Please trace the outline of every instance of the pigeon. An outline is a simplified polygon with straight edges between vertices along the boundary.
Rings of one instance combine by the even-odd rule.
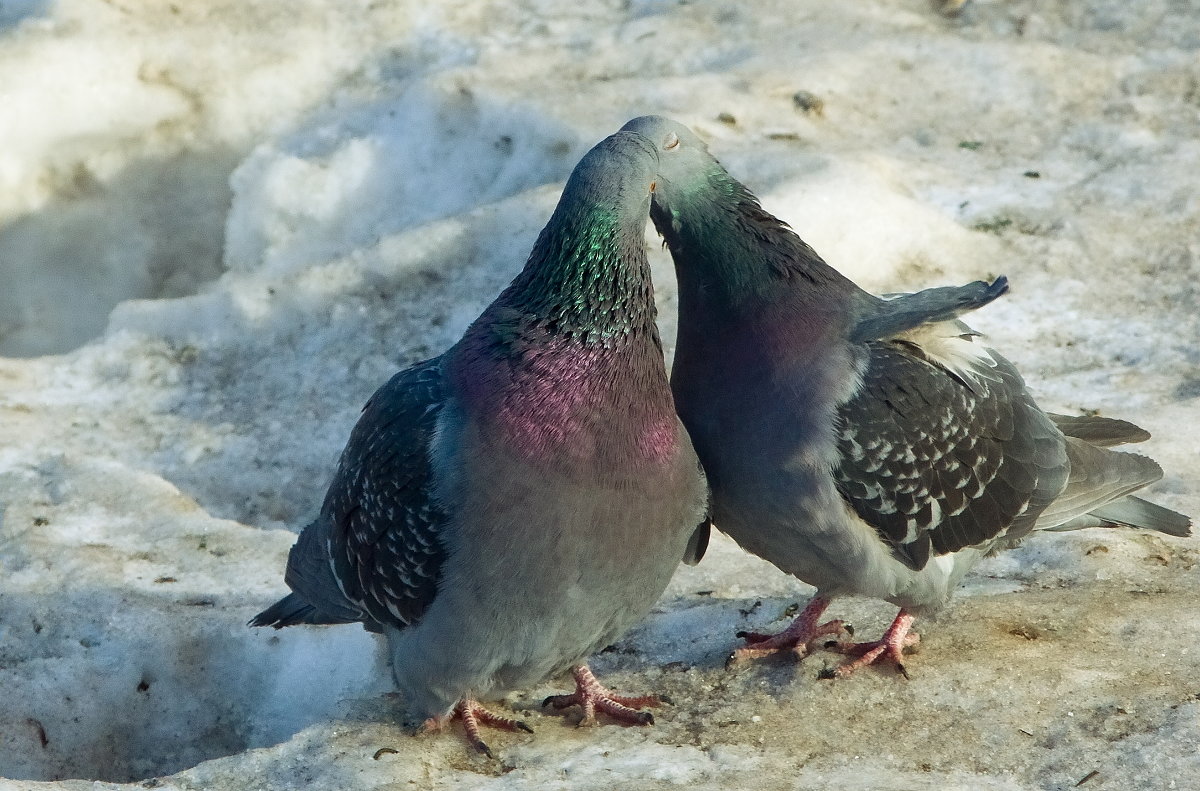
[[[1037,406],[1016,368],[958,318],[999,298],[1009,287],[1005,278],[882,298],[869,294],[827,264],[783,222],[762,209],[754,194],[728,174],[690,129],[664,118],[648,115],[625,125],[658,143],[660,168],[650,216],[674,258],[679,287],[678,335],[671,377],[676,404],[709,478],[713,524],[748,550],[818,589],[787,630],[777,635],[741,633],[747,644],[731,656],[731,663],[789,649],[802,658],[818,638],[856,658],[829,673],[841,677],[876,661],[892,662],[903,672],[902,650],[920,639],[910,630],[915,617],[937,612],[972,565],[987,553],[1008,548],[1034,530],[1126,525],[1183,537],[1190,533],[1190,518],[1130,495],[1162,477],[1162,469],[1148,457],[1111,450],[1111,446],[1148,439],[1148,433],[1122,420],[1047,414]],[[878,641],[850,643],[842,621],[819,622],[832,599],[850,595],[886,600],[901,610]]]
[[[549,697],[544,705],[583,707],[583,724],[594,723],[597,710],[628,723],[651,724],[653,716],[636,708],[658,704],[654,696],[620,696],[601,685],[583,662],[645,616],[680,562],[697,563],[708,545],[707,487],[697,456],[675,412],[663,357],[644,236],[657,162],[655,146],[638,133],[620,132],[598,143],[578,164],[520,274],[445,353],[399,372],[370,397],[345,447],[317,519],[305,528],[289,554],[285,581],[293,592],[254,618],[251,626],[359,623],[387,639],[395,682],[407,703],[434,731],[459,718],[473,747],[490,755],[479,726],[529,730],[522,722],[492,713],[479,704],[573,667],[576,693]]]

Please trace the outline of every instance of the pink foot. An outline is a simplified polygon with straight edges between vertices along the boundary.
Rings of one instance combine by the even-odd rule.
[[[819,619],[832,600],[818,595],[812,598],[804,609],[784,631],[773,635],[751,632],[738,632],[736,636],[745,640],[747,645],[732,651],[726,663],[726,669],[744,661],[759,658],[785,650],[793,651],[799,659],[809,654],[811,643],[820,637],[830,635],[853,634],[852,628],[840,620],[834,620],[818,625]]]
[[[861,668],[875,663],[880,660],[892,662],[900,673],[907,679],[909,675],[903,663],[903,654],[906,647],[916,645],[920,640],[919,634],[910,631],[915,617],[902,609],[880,640],[861,643],[845,643],[836,645],[835,650],[859,657],[852,661],[844,664],[835,669],[822,671],[821,678],[844,678]]]
[[[421,730],[433,732],[439,731],[455,719],[460,719],[463,724],[468,743],[476,750],[491,758],[495,757],[488,745],[481,739],[480,726],[484,725],[510,731],[520,730],[529,733],[533,733],[532,729],[522,721],[497,715],[484,708],[474,699],[465,698],[457,704],[450,714],[443,717],[434,717],[426,720]]]
[[[629,724],[646,725],[654,724],[653,713],[637,710],[645,706],[658,706],[663,702],[656,695],[634,696],[623,696],[615,694],[600,683],[586,665],[573,667],[572,673],[576,683],[576,691],[570,694],[548,696],[541,705],[561,709],[579,704],[583,710],[583,717],[579,723],[580,727],[596,724],[596,712],[600,711],[621,722]]]

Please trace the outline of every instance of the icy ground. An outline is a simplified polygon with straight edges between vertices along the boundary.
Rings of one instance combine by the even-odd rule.
[[[250,631],[245,620],[283,592],[284,553],[314,510],[361,403],[393,370],[445,348],[519,268],[573,163],[593,143],[639,113],[666,113],[696,128],[728,166],[834,264],[873,290],[902,290],[1007,273],[1013,292],[971,320],[1021,366],[1046,408],[1128,417],[1156,434],[1145,447],[1168,471],[1150,496],[1169,507],[1200,515],[1200,196],[1200,3],[1186,0],[992,0],[945,18],[924,0],[605,1],[201,0],[0,0],[0,689],[0,787],[220,789],[983,789],[1200,789],[1200,542],[1114,531],[1042,536],[980,567],[942,618],[923,622],[909,682],[884,669],[834,683],[816,677],[831,655],[724,671],[736,629],[781,627],[783,611],[809,591],[722,539],[698,568],[682,570],[650,619],[593,664],[616,687],[670,694],[655,727],[577,729],[535,706],[567,681],[555,678],[508,701],[537,735],[488,734],[499,761],[474,756],[453,736],[413,737],[401,726],[376,641],[357,627]],[[876,601],[835,604],[867,636],[882,630],[894,612]],[[675,292],[669,262],[652,237],[665,338],[673,337]]]

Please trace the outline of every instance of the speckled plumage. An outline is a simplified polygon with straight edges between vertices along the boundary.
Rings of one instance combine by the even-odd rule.
[[[810,623],[833,596],[860,595],[888,600],[904,609],[884,648],[894,655],[905,642],[910,610],[919,614],[939,609],[971,565],[986,552],[1010,545],[1034,529],[1093,524],[1133,524],[1179,535],[1189,532],[1188,518],[1125,495],[1161,477],[1159,466],[1145,457],[1108,450],[1102,446],[1149,436],[1124,422],[1059,418],[1039,410],[1015,368],[956,318],[999,297],[1008,288],[1005,278],[881,299],[863,291],[834,270],[715,161],[695,134],[668,119],[647,116],[625,125],[660,143],[660,172],[650,215],[674,256],[680,291],[679,330],[671,382],[678,407],[710,479],[714,524],[745,547],[819,589]]]
[[[388,637],[396,681],[415,713],[440,721],[464,698],[459,713],[478,711],[472,698],[493,696],[534,684],[611,643],[648,611],[681,559],[696,562],[706,545],[706,486],[695,453],[674,411],[655,322],[655,309],[643,237],[656,161],[654,146],[637,134],[621,132],[598,144],[578,165],[523,271],[445,354],[399,373],[372,397],[350,438],[318,519],[303,532],[289,557],[287,581],[293,593],[254,619],[253,625],[357,622]]]

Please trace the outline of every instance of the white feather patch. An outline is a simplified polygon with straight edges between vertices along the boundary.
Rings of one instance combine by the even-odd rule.
[[[898,334],[893,337],[917,346],[931,359],[963,378],[978,383],[993,379],[991,371],[997,364],[989,348],[974,339],[980,336],[961,321],[954,320],[922,325]]]

